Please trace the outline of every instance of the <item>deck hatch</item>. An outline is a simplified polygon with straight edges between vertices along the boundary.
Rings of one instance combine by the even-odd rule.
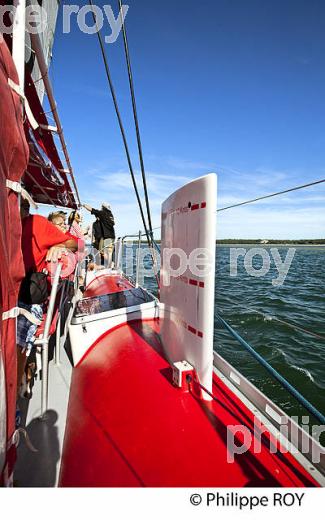
[[[154,301],[153,296],[142,288],[139,287],[130,289],[131,290],[122,291],[110,294],[84,298],[78,301],[75,311],[74,316],[76,318],[87,316],[129,307],[137,306]]]

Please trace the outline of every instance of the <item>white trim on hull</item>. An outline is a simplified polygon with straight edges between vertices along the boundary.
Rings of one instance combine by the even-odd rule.
[[[325,487],[325,449],[269,398],[257,388],[228,362],[218,354],[214,352],[214,372],[230,389],[250,410],[260,421],[299,462],[310,475],[323,487]],[[281,425],[288,427],[279,429]]]
[[[156,299],[152,302],[146,303],[132,307],[119,309],[113,311],[102,313],[98,315],[92,315],[85,317],[73,318],[69,326],[69,333],[74,366],[78,364],[88,351],[101,336],[115,327],[131,321],[152,319],[159,317],[159,309],[158,302]]]

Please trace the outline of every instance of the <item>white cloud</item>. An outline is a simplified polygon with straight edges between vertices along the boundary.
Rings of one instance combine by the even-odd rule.
[[[110,172],[96,171],[92,171],[93,184],[87,188],[88,190],[83,201],[91,204],[95,207],[99,207],[104,200],[110,203],[116,219],[117,225],[116,231],[119,236],[127,234],[135,234],[139,229],[143,229],[143,226],[130,175],[127,171]],[[161,203],[174,191],[191,180],[191,177],[183,175],[171,176],[166,174],[147,171],[146,173],[151,211],[152,223],[153,227],[160,226],[160,219]],[[136,178],[139,191],[143,204],[143,209],[146,216],[142,184],[142,180],[140,172],[136,172]],[[90,223],[89,215],[85,215],[86,221]]]
[[[218,237],[223,238],[319,238],[325,236],[325,188],[323,184],[314,187],[268,199],[250,205],[232,209],[218,214]],[[196,177],[214,170],[218,175],[218,208],[238,203],[307,182],[300,172],[279,171],[262,167],[250,172],[241,171],[224,166],[187,161],[173,157],[167,157],[165,161],[156,159],[162,171],[146,171],[153,227],[160,226],[160,212],[162,202],[174,191]],[[87,192],[82,193],[83,200],[98,208],[104,200],[110,203],[116,218],[118,235],[132,234],[143,228],[130,174],[124,170],[110,171],[102,166],[91,170],[92,184],[87,187]],[[142,202],[144,201],[141,175],[138,170],[135,174]],[[87,222],[91,222],[89,215],[85,215]],[[318,172],[313,178],[321,177]]]

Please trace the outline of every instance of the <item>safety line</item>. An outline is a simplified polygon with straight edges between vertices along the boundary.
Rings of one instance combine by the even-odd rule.
[[[323,425],[325,425],[325,416],[313,405],[295,388],[276,370],[257,352],[253,348],[253,347],[240,336],[221,316],[217,314],[217,318],[227,331],[250,353],[271,375],[274,378],[307,410]]]

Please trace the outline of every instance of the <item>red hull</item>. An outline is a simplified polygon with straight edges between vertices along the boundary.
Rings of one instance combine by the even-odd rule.
[[[71,389],[60,481],[60,486],[75,486],[132,487],[137,486],[160,487],[207,487],[282,486],[286,487],[317,486],[315,482],[294,457],[288,454],[270,454],[270,443],[277,443],[270,434],[263,435],[261,453],[254,454],[252,447],[244,454],[236,456],[235,463],[227,463],[227,426],[243,424],[253,433],[254,416],[240,400],[218,377],[214,376],[213,393],[217,400],[208,403],[200,401],[191,393],[185,393],[173,386],[171,380],[171,368],[164,355],[159,339],[159,320],[151,320],[145,323],[133,322],[114,328],[98,341],[74,371]]]

